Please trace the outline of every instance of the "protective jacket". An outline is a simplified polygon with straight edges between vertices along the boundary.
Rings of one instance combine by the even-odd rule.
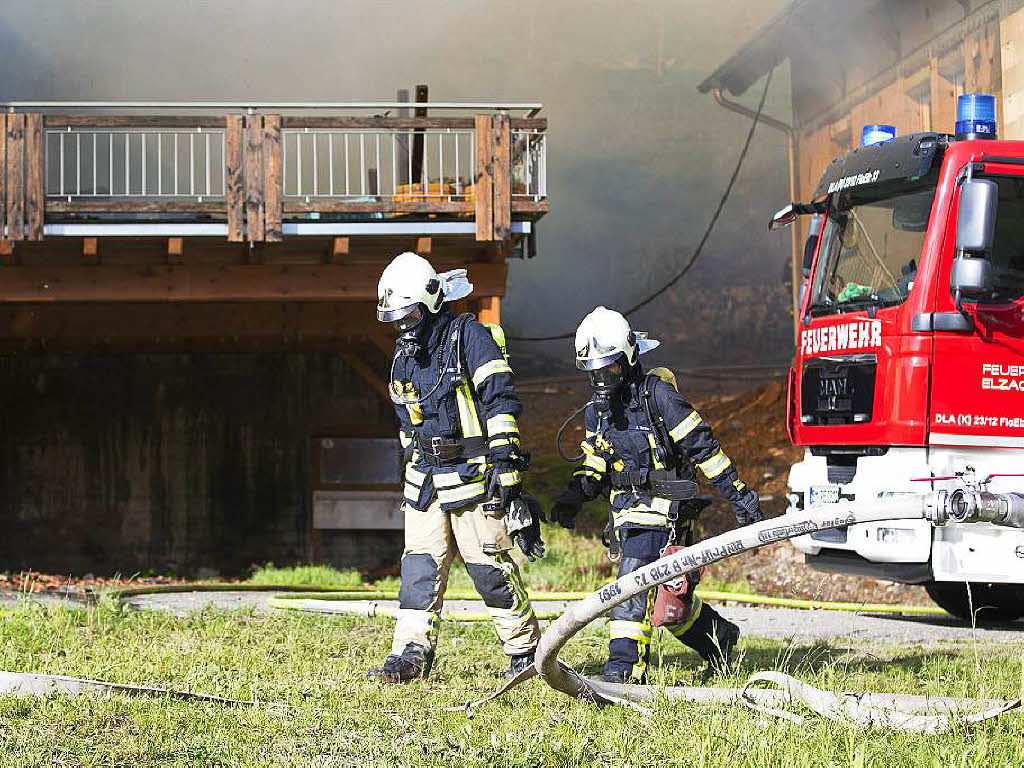
[[[642,398],[645,375],[638,363],[613,400],[611,411],[600,419],[592,405],[585,410],[586,437],[581,446],[584,452],[584,461],[574,474],[585,500],[595,498],[606,488],[610,490],[610,505],[615,526],[665,528],[681,502],[657,496],[650,488],[652,478],[670,476],[693,481],[696,467],[724,498],[733,503],[746,489],[731,461],[721,448],[710,427],[693,407],[671,384],[652,375],[647,385],[665,424],[667,436],[675,450],[666,459],[677,466],[667,466],[658,458],[655,433]]]
[[[400,437],[403,448],[412,449],[412,456],[406,467],[404,494],[406,503],[415,510],[425,511],[436,491],[442,510],[453,510],[485,499],[490,462],[519,452],[519,433],[517,421],[522,406],[514,390],[512,371],[491,332],[471,315],[456,316],[445,306],[433,318],[421,351],[414,357],[400,355],[395,359],[392,387],[407,398],[412,394],[419,403],[395,406],[401,424]],[[519,483],[518,471],[504,473],[500,478],[503,485]],[[458,444],[455,457],[449,449],[439,458],[438,447]]]

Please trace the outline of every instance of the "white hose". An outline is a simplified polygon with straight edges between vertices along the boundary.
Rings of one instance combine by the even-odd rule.
[[[668,688],[607,683],[586,678],[558,659],[558,654],[570,638],[597,617],[638,594],[692,570],[762,546],[816,531],[881,520],[933,517],[934,498],[926,495],[907,496],[873,500],[870,505],[845,502],[771,519],[728,532],[683,549],[621,577],[571,606],[542,633],[536,652],[535,664],[486,699],[466,705],[467,711],[497,697],[537,674],[553,689],[577,698],[587,698],[599,703],[626,705],[646,714],[648,710],[638,705],[661,696],[706,702],[739,701],[767,713],[792,719],[798,717],[773,705],[799,701],[825,717],[859,727],[883,727],[916,732],[939,733],[954,725],[984,720],[1020,706],[1021,701],[1002,701],[904,696],[896,694],[846,694],[839,696],[816,689],[781,673],[757,673],[744,689]],[[777,692],[749,690],[753,682],[770,682],[781,687]]]

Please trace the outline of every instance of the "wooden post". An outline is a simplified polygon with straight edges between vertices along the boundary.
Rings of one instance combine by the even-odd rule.
[[[507,242],[511,235],[511,180],[510,165],[511,161],[510,132],[510,122],[507,114],[498,114],[493,117],[492,145],[493,149],[492,162],[493,171],[492,176],[493,199],[492,210],[494,219],[493,228],[493,240]]]
[[[24,237],[24,176],[23,171],[25,118],[24,114],[9,114],[7,121],[6,182],[7,188],[7,216],[8,238],[13,241],[21,241]]]
[[[27,240],[43,240],[45,203],[45,192],[43,182],[44,153],[43,148],[42,115],[38,113],[26,115],[25,138],[25,214],[27,229]]]
[[[262,149],[263,137],[263,119],[261,115],[247,115],[246,120],[246,136],[244,165],[245,169],[246,231],[247,239],[251,242],[264,240],[264,215],[265,211],[263,195],[262,175],[263,165]]]
[[[426,255],[431,253],[432,247],[432,238],[429,236],[417,237],[416,241],[415,252],[420,255]]]
[[[225,197],[229,241],[238,242],[243,241],[243,202],[244,198],[243,183],[243,117],[238,115],[230,115],[225,118],[226,123],[225,150]]]
[[[429,181],[422,178],[424,146],[424,132],[423,128],[417,128],[414,133],[411,163],[411,174],[410,183],[414,184],[423,181]],[[428,101],[428,86],[423,84],[415,86],[415,101],[420,104]],[[417,107],[414,111],[414,117],[424,119],[427,115],[427,108]]]
[[[284,239],[282,233],[283,207],[282,147],[281,136],[281,116],[275,114],[265,115],[263,141],[265,220],[265,239],[269,242],[280,242]]]
[[[0,244],[9,243],[4,237],[4,231],[6,216],[6,146],[7,124],[7,114],[0,112]]]
[[[493,241],[493,217],[492,206],[493,202],[492,131],[492,117],[488,115],[475,115],[475,127],[476,167],[474,171],[474,186],[476,233],[476,241]]]

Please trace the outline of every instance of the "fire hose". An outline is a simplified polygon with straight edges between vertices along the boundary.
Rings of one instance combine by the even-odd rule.
[[[911,518],[926,519],[939,527],[951,521],[961,523],[984,522],[1024,529],[1024,494],[992,494],[972,484],[962,489],[924,494],[893,495],[862,503],[846,501],[770,519],[716,536],[668,555],[606,585],[570,607],[543,632],[537,648],[535,663],[486,699],[464,705],[468,713],[537,675],[555,691],[601,704],[621,704],[646,714],[650,713],[642,704],[663,697],[706,702],[739,701],[764,713],[798,721],[799,717],[776,706],[801,702],[821,715],[859,727],[881,727],[915,732],[940,733],[955,725],[980,722],[1021,706],[1021,700],[1007,701],[938,698],[889,694],[832,694],[815,689],[781,673],[760,673],[753,676],[743,690],[617,684],[588,679],[557,658],[560,651],[571,638],[600,615],[640,593],[682,577],[687,572],[759,547],[817,531],[869,522]],[[771,682],[779,687],[775,692],[750,689],[756,682]]]

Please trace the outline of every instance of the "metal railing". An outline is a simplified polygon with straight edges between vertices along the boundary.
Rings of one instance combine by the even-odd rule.
[[[47,197],[69,200],[97,198],[206,199],[221,199],[225,193],[225,130],[221,128],[196,127],[192,128],[168,127],[133,128],[68,126],[61,128],[47,128],[45,132],[45,188]]]
[[[476,157],[476,137],[473,129],[404,129],[400,130],[287,128],[282,131],[284,178],[284,197],[289,198],[331,198],[357,202],[388,200],[396,202],[456,202],[474,200]],[[511,193],[513,198],[539,200],[546,197],[546,136],[540,129],[516,129],[511,132]]]

